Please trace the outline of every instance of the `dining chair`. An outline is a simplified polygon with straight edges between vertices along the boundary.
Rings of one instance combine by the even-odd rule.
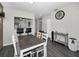
[[[30,54],[29,58],[30,56],[31,58],[31,52],[29,53],[30,52],[26,53],[27,52],[26,49],[21,50],[19,44],[18,35],[16,34],[16,30],[12,36],[12,38],[14,49],[14,56],[17,57],[25,57],[26,55],[26,57]]]
[[[41,32],[37,32],[36,37],[40,39],[42,38],[42,33]]]
[[[14,49],[14,55],[15,57],[19,57],[20,55],[20,49],[19,44],[18,37],[16,33],[16,30],[12,36],[12,38]]]
[[[42,39],[46,40],[46,45],[47,47],[48,38],[48,34],[46,33],[42,33]]]
[[[46,50],[45,48],[44,51],[46,52],[44,52],[47,57],[47,48],[48,38],[48,34],[46,33],[42,33],[42,39],[46,40],[45,41]]]

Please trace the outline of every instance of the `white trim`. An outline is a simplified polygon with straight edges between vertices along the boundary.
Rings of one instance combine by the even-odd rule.
[[[45,45],[46,43],[47,42],[42,42],[44,43],[41,43],[37,45],[31,47],[21,50],[21,52],[29,51],[29,50],[33,49],[42,45]]]
[[[31,54],[30,58],[31,56],[32,58],[32,54],[31,51],[23,55],[23,57],[29,55],[27,54]]]
[[[3,43],[3,46],[6,46],[14,44],[12,42],[10,43]]]
[[[35,48],[40,46],[43,45],[45,50],[44,52],[44,56],[46,56],[46,44],[45,46],[46,42],[42,42],[44,43],[41,43],[37,45],[24,49],[20,51],[21,57],[23,56],[23,52],[28,51]]]

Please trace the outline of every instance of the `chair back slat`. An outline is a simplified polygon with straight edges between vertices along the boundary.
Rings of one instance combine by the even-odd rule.
[[[42,37],[42,33],[41,32],[37,32],[37,38],[41,39]]]
[[[45,39],[46,41],[46,46],[47,44],[48,38],[48,34],[44,33],[42,33],[42,39]]]

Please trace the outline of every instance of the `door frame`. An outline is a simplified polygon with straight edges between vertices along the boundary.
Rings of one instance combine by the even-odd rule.
[[[3,17],[0,16],[1,20],[1,37],[2,35],[0,42],[0,48],[4,47],[3,46]]]

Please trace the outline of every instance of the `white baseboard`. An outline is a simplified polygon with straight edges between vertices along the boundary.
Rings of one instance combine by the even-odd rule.
[[[14,44],[12,43],[5,43],[7,44],[3,44],[3,46],[6,46]]]

